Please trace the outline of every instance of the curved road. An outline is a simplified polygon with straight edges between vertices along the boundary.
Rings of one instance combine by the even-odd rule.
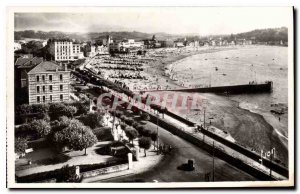
[[[163,157],[162,161],[150,170],[142,173],[136,174],[125,175],[121,177],[112,178],[100,181],[98,182],[152,182],[156,181],[163,182],[197,182],[204,181],[204,173],[212,171],[212,156],[207,153],[203,150],[196,146],[184,140],[162,128],[159,128],[159,143],[170,145],[173,147],[172,151],[168,154]],[[215,157],[215,181],[253,181],[257,179],[248,174]],[[186,171],[178,170],[177,167],[187,162],[188,159],[194,159],[195,163],[195,170],[190,172]],[[146,128],[156,129],[156,125],[150,122],[146,123]]]

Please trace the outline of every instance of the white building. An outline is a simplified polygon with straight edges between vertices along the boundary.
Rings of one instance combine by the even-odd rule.
[[[55,61],[63,62],[64,61],[73,61],[79,59],[84,58],[83,52],[81,52],[80,48],[80,44],[77,44],[72,41],[73,40],[67,39],[52,39],[48,41],[50,51],[49,51],[52,56],[53,56]]]
[[[21,48],[21,44],[18,42],[14,42],[14,51],[22,49]]]

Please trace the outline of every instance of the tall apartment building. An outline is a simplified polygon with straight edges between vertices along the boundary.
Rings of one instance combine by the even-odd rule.
[[[28,86],[29,104],[47,103],[62,102],[68,102],[70,99],[70,71],[68,71],[66,66],[64,67],[60,66],[53,62],[48,61],[44,61],[39,64],[30,71],[28,73]]]
[[[80,44],[78,44],[74,43],[71,39],[49,39],[48,42],[49,53],[52,55],[55,61],[64,62],[69,61],[73,61],[79,59],[84,58],[83,52],[80,51]]]

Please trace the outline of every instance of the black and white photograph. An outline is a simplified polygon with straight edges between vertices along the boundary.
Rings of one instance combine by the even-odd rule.
[[[284,7],[8,7],[7,12],[7,79],[7,180],[9,188],[176,188],[293,187],[295,175],[294,152],[294,7]]]

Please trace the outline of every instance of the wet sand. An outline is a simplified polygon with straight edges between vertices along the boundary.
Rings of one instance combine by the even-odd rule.
[[[272,118],[267,117],[267,119],[261,115],[242,108],[240,107],[238,102],[223,96],[211,94],[199,94],[199,98],[206,99],[206,118],[211,118],[212,125],[228,132],[235,139],[237,143],[254,150],[259,153],[262,149],[266,152],[275,146],[276,151],[275,158],[279,159],[284,164],[287,166],[288,162],[288,158],[287,141],[283,135],[283,137],[279,135],[274,128],[279,123]],[[171,87],[175,87],[178,88],[183,86],[178,86],[176,82],[173,81],[169,78],[163,75],[165,67],[177,61],[196,54],[217,52],[228,49],[236,49],[234,48],[222,48],[218,49],[210,49],[174,56],[168,56],[152,63],[146,68],[146,72],[151,76],[159,78],[157,83],[162,85],[167,84]],[[181,116],[186,117],[195,122],[203,122],[203,108],[201,105],[198,110],[193,110],[187,113],[178,112]],[[172,111],[176,113],[176,110]]]

